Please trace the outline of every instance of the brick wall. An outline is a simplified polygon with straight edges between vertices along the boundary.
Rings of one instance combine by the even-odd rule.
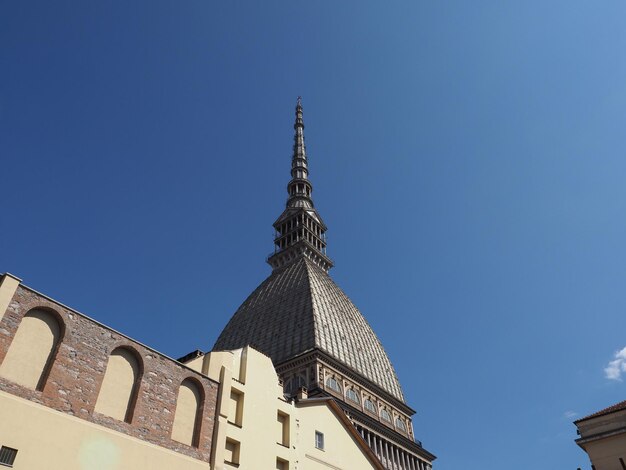
[[[19,286],[0,324],[0,364],[3,360],[24,315],[31,310],[38,308],[51,310],[57,313],[65,329],[48,376],[42,391],[31,390],[0,377],[0,390],[94,423],[207,462],[210,458],[218,388],[218,383],[118,333],[23,286]],[[136,351],[143,362],[143,370],[131,424],[95,412],[94,408],[106,369],[109,354],[120,345]],[[173,441],[170,437],[173,423],[179,384],[188,377],[195,378],[202,386],[205,398],[203,408],[198,447],[192,447]]]

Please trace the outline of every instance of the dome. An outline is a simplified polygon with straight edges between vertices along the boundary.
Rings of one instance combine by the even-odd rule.
[[[224,329],[215,344],[213,350],[231,350],[249,345],[268,355],[276,365],[308,351],[319,349],[355,371],[400,401],[404,402],[403,394],[394,369],[381,343],[363,316],[342,290],[335,284],[326,271],[305,256],[301,256],[292,262],[274,271],[246,300],[239,308]]]

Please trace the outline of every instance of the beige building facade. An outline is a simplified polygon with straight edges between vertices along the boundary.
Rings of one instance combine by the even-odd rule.
[[[17,451],[11,466],[16,469],[54,470],[58,469],[81,470],[152,469],[159,470],[170,470],[175,468],[199,470],[209,468],[207,463],[107,428],[103,426],[90,423],[75,417],[4,392],[0,392],[0,414],[2,418],[0,429],[0,443],[3,447]]]
[[[593,470],[626,470],[626,400],[574,422],[577,427],[579,436],[576,443],[588,454]]]
[[[220,383],[216,428],[217,444],[214,463],[216,469],[251,468],[320,470],[327,469],[383,469],[381,465],[334,400],[327,398],[308,398],[306,390],[302,388],[294,399],[286,400],[283,389],[270,358],[250,347],[246,347],[235,351],[190,354],[185,364],[195,369]]]

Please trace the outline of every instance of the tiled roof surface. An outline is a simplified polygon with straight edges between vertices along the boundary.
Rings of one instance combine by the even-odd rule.
[[[379,386],[398,399],[404,401],[402,391],[394,369],[379,340],[363,316],[346,295],[334,282],[326,272],[304,256],[282,268],[274,271],[242,304],[222,332],[212,350],[236,349],[249,344],[270,356],[275,365],[314,348],[319,348]]]
[[[611,406],[604,409],[582,418],[575,421],[575,423],[583,421],[589,419],[601,416],[615,412],[619,411],[626,410],[626,400]]]

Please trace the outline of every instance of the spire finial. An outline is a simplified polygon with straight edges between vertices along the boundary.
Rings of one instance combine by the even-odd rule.
[[[334,265],[326,255],[326,226],[314,207],[312,196],[312,185],[308,178],[308,166],[304,138],[303,110],[300,96],[298,96],[295,113],[293,155],[292,153],[291,178],[287,188],[289,194],[285,210],[273,225],[276,231],[275,242],[275,253],[269,257],[268,261],[275,269],[302,255],[307,257],[327,271]]]
[[[298,96],[297,100],[296,109],[296,120],[294,125],[294,129],[298,130],[298,126],[302,129],[304,128],[303,117],[303,110],[301,100],[301,96]],[[302,137],[302,146],[304,146],[303,139],[303,134]],[[296,133],[296,140],[298,136]]]

